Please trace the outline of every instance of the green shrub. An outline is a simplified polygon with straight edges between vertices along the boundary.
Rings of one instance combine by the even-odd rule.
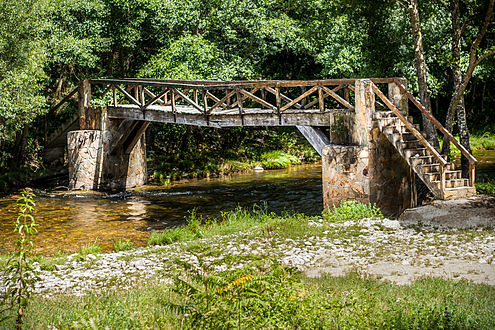
[[[354,201],[342,201],[339,206],[333,206],[332,209],[327,209],[323,211],[323,217],[328,221],[332,222],[336,222],[350,220],[356,220],[366,218],[378,218],[383,219],[383,215],[379,208],[377,208],[375,204],[364,204],[360,202]]]
[[[495,179],[481,179],[481,181],[480,182],[476,182],[476,189],[478,194],[483,194],[491,196],[495,196]]]
[[[263,153],[260,158],[261,165],[263,168],[270,169],[285,168],[291,165],[295,165],[300,164],[299,158],[283,151],[278,150],[276,151],[271,151]]]

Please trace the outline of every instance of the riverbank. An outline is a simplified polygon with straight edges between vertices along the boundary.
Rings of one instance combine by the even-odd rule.
[[[225,214],[222,223],[199,224],[197,219],[190,219],[188,227],[167,230],[166,239],[150,239],[150,244],[164,244],[105,254],[77,254],[35,264],[41,279],[36,285],[36,295],[29,305],[27,323],[41,327],[74,325],[119,328],[124,327],[175,328],[234,323],[241,317],[243,326],[264,327],[315,327],[378,327],[398,325],[406,326],[437,327],[452,321],[459,327],[489,328],[495,326],[495,234],[493,228],[437,228],[419,225],[408,227],[395,220],[384,219],[380,217],[350,220],[361,212],[356,206],[338,211],[337,216],[309,217],[304,215],[278,216],[259,210],[250,212],[240,209]],[[174,304],[187,304],[184,308],[173,308]],[[184,287],[185,283],[195,288],[192,292]],[[201,283],[210,283],[206,289]]]

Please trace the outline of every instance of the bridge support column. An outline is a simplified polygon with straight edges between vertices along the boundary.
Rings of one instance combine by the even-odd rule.
[[[83,81],[79,86],[80,92],[79,114],[80,118],[80,130],[68,132],[67,137],[68,141],[69,189],[94,190],[122,190],[143,185],[146,181],[146,159],[144,133],[147,125],[143,125],[140,121],[112,119],[108,119],[106,108],[92,108],[89,103],[91,95],[89,84]]]
[[[342,200],[356,200],[365,203],[375,203],[386,216],[397,216],[405,209],[416,205],[415,177],[410,167],[384,135],[378,129],[373,128],[374,94],[371,88],[371,80],[357,80],[356,85],[356,100],[354,124],[351,134],[354,145],[328,145],[322,149],[322,173],[324,208],[339,204]],[[399,95],[395,97],[398,105],[407,103],[401,102],[403,98]],[[398,91],[389,86],[390,94],[394,95]],[[400,110],[407,111],[407,108]]]

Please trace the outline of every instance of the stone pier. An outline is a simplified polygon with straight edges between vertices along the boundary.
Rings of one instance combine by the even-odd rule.
[[[92,190],[124,190],[130,188],[142,186],[146,181],[146,153],[144,131],[135,130],[139,121],[135,121],[120,119],[108,119],[106,108],[92,108],[89,104],[91,93],[89,84],[84,80],[80,85],[79,100],[80,130],[72,131],[67,133],[68,147],[69,179],[69,189]]]
[[[416,206],[415,174],[407,163],[379,129],[374,128],[373,115],[375,108],[374,94],[371,88],[371,80],[356,80],[356,103],[354,121],[350,131],[347,135],[352,138],[347,145],[337,144],[330,144],[322,149],[322,177],[324,208],[339,204],[342,200],[355,200],[367,203],[374,203],[388,216],[398,216],[404,209]],[[399,91],[392,82],[388,89],[389,96],[403,113],[407,115],[407,100]],[[332,139],[331,143],[338,143],[342,140]]]

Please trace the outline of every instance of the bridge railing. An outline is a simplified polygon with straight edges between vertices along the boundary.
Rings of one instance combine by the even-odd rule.
[[[99,98],[105,97],[108,93],[112,93],[112,100],[108,103],[109,107],[130,107],[142,109],[170,110],[174,113],[181,111],[195,111],[207,116],[220,113],[237,113],[242,114],[251,109],[272,111],[281,115],[287,111],[317,111],[324,112],[330,109],[343,109],[354,110],[354,86],[356,79],[304,80],[287,80],[233,81],[226,82],[218,81],[162,80],[154,79],[100,79],[88,81],[93,85],[99,85],[103,90]],[[371,79],[377,83],[394,81],[392,79]]]

